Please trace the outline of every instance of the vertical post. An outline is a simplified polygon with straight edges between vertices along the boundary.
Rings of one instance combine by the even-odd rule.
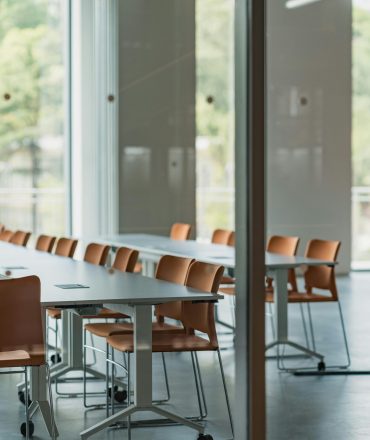
[[[236,175],[236,272],[237,279],[236,312],[236,381],[237,399],[235,419],[236,423],[236,440],[266,440],[265,403],[265,372],[264,285],[265,189],[264,167],[265,129],[265,0],[236,0],[236,27],[235,31],[236,43],[236,149],[235,153]]]
[[[135,305],[134,320],[134,348],[135,364],[136,372],[134,382],[134,402],[137,407],[146,408],[150,407],[152,404],[152,305]]]

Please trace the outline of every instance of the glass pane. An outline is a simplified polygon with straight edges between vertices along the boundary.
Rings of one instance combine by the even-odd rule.
[[[0,222],[12,229],[20,228],[32,231],[36,234],[40,232],[62,234],[65,229],[65,225],[64,138],[65,62],[64,56],[65,34],[64,0],[3,0],[0,4],[0,193]]]
[[[368,221],[370,214],[370,128],[368,118],[370,106],[370,88],[368,78],[368,74],[370,67],[370,6],[367,2],[356,0],[353,5],[353,148],[352,152],[353,168],[352,211],[352,256],[354,268],[370,268],[370,226]]]
[[[209,238],[215,228],[234,229],[234,0],[203,0],[196,3],[196,67],[197,79],[196,114],[197,135],[196,142],[197,164],[197,237],[202,238]]]

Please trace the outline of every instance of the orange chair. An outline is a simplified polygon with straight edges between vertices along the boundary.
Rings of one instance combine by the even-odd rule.
[[[236,232],[232,231],[229,239],[227,245],[235,247],[235,233]]]
[[[178,223],[174,223],[171,228],[170,233],[170,238],[174,240],[188,240],[191,232],[191,226],[190,224]],[[135,268],[134,272],[139,273],[141,272],[143,267],[141,263],[137,263],[135,267]]]
[[[185,282],[189,267],[193,260],[189,258],[170,256],[163,256],[158,263],[155,276],[158,279],[179,284],[184,284]],[[84,373],[86,376],[86,348],[95,348],[86,345],[86,337],[87,331],[97,337],[101,337],[105,338],[114,334],[131,334],[133,331],[133,323],[90,323],[85,325],[84,330]],[[184,332],[184,327],[166,323],[164,318],[168,318],[179,321],[181,320],[181,302],[173,302],[156,306],[155,311],[157,321],[153,323],[153,331],[167,331]],[[165,374],[167,390],[167,395],[169,396],[165,359],[162,357]],[[88,408],[96,405],[86,405],[86,380],[84,383],[84,405]],[[116,400],[124,400],[125,396]],[[109,410],[107,401],[107,414]],[[129,271],[126,269],[122,268],[123,271]],[[116,388],[116,393],[120,393]],[[131,263],[130,268],[133,268]],[[122,394],[117,395],[122,396]]]
[[[34,275],[27,277],[0,281],[0,369],[18,368],[17,370],[0,372],[0,374],[11,374],[23,372],[25,379],[25,403],[26,423],[22,424],[21,431],[28,440],[33,435],[34,427],[29,415],[28,378],[28,367],[36,367],[47,366],[45,355],[40,297],[40,279]],[[49,396],[52,420],[54,420],[50,380],[50,374],[48,374]],[[52,436],[54,440],[57,435],[54,422]],[[7,399],[8,395],[3,397]]]
[[[110,249],[110,246],[102,244],[96,243],[90,243],[85,250],[84,261],[92,264],[104,266],[106,264]]]
[[[345,328],[343,315],[336,285],[335,270],[335,265],[331,266],[308,266],[304,273],[305,288],[305,292],[299,292],[298,289],[294,291],[290,291],[288,295],[288,302],[291,303],[307,304],[310,327],[313,349],[315,352],[316,348],[310,304],[315,303],[336,303],[338,307],[347,358],[347,364],[338,367],[347,368],[351,362],[347,338]],[[314,239],[308,242],[305,253],[305,257],[325,260],[336,263],[341,243],[337,241]],[[265,298],[270,302],[273,302],[273,295],[270,291]]]
[[[299,237],[289,236],[279,236],[271,236],[268,242],[266,249],[267,252],[274,253],[286,256],[294,256],[296,255],[300,239]],[[294,269],[290,269],[288,273],[288,282],[291,286],[291,289],[297,291],[297,286],[296,275]],[[273,280],[270,278],[266,278],[266,287],[268,291],[273,291]]]
[[[52,236],[44,235],[40,235],[37,240],[35,248],[40,251],[51,253],[53,249],[56,239],[56,237]]]
[[[13,237],[14,233],[13,231],[4,229],[0,233],[0,239],[1,241],[10,242],[11,238]]]
[[[181,319],[186,331],[181,333],[165,332],[153,332],[152,345],[152,352],[190,352],[192,357],[193,365],[198,364],[197,352],[201,352],[210,351],[217,352],[226,400],[231,429],[233,432],[233,426],[230,406],[222,362],[217,336],[214,317],[214,305],[212,302],[208,303],[192,303],[184,301],[182,305]],[[194,262],[190,266],[185,284],[190,287],[207,292],[217,293],[224,269],[223,267],[200,262]],[[134,341],[133,334],[127,334],[125,335],[112,335],[107,338],[107,343],[111,347],[112,355],[112,359],[107,358],[107,362],[114,363],[119,366],[126,368],[113,360],[113,350],[125,353],[129,358],[134,350]],[[129,405],[130,403],[130,361],[128,361],[128,387]],[[200,399],[198,400],[200,413],[203,413],[202,403]],[[196,377],[196,386],[198,390],[201,385]],[[206,409],[205,401],[203,402],[205,413]],[[202,335],[197,335],[196,331],[201,332]],[[130,430],[130,417],[128,422]],[[203,334],[207,335],[208,339],[204,337]]]
[[[32,233],[28,232],[17,230],[12,236],[9,241],[11,243],[16,245],[25,246],[23,247],[27,246],[28,241]]]
[[[55,335],[56,341],[54,349],[56,353],[50,358],[53,363],[57,363],[61,361],[58,349],[58,339],[59,329],[58,320],[60,320],[62,316],[61,310],[56,308],[47,308],[47,319],[55,319],[55,328],[47,324],[47,346],[49,349],[48,338],[49,331],[52,331]],[[78,240],[69,238],[61,237],[57,242],[55,251],[55,255],[66,257],[73,258],[78,242]]]
[[[66,257],[73,258],[78,242],[79,241],[75,239],[62,237],[58,241],[56,246],[55,253],[57,255]]]
[[[191,226],[190,224],[180,223],[174,223],[171,228],[170,234],[170,238],[174,240],[188,240],[190,236],[191,230]]]
[[[221,229],[215,229],[212,235],[211,242],[215,244],[217,244],[228,245],[233,231]]]

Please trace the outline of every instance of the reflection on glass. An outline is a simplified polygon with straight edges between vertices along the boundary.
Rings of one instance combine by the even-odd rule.
[[[64,158],[64,0],[3,0],[0,6],[0,194],[0,214],[1,222],[11,229],[20,228],[40,232],[63,234],[65,227],[64,209],[65,198],[63,156]]]
[[[197,88],[196,110],[197,134],[196,144],[197,158],[197,235],[201,238],[209,238],[213,230],[217,228],[223,228],[234,229],[234,47],[234,2],[230,0],[203,0],[196,3],[196,54]]]

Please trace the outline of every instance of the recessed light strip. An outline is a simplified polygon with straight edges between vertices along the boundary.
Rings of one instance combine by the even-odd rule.
[[[286,8],[291,9],[292,9],[308,5],[319,1],[321,0],[288,0],[286,3]]]

